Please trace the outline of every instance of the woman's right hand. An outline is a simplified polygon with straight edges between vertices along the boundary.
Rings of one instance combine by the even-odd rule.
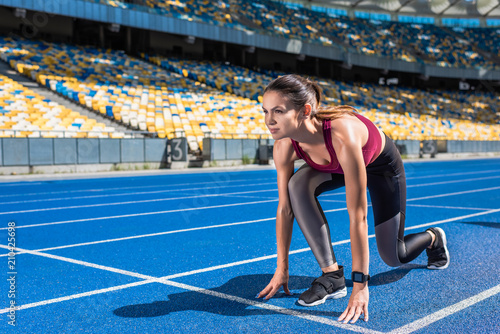
[[[265,296],[264,300],[267,300],[274,296],[279,290],[282,285],[284,290],[287,295],[291,295],[291,294],[288,288],[288,282],[289,276],[288,269],[283,269],[277,268],[273,277],[268,285],[258,294],[256,298],[260,298]]]

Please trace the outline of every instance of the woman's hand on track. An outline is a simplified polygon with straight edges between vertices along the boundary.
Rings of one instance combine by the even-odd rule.
[[[361,314],[364,314],[364,321],[368,321],[368,305],[369,297],[368,284],[364,282],[364,286],[361,284],[354,283],[353,290],[350,297],[348,305],[345,311],[341,315],[338,320],[347,323],[351,320],[351,323],[355,323],[357,321]]]
[[[282,285],[284,290],[287,295],[291,295],[288,286],[288,282],[289,276],[288,269],[282,269],[278,268],[275,273],[269,284],[258,294],[257,294],[256,298],[260,298],[265,296],[264,300],[267,300],[274,296],[279,290]]]

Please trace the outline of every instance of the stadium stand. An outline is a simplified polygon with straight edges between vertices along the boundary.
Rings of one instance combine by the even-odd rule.
[[[484,29],[483,36],[470,35],[470,40],[463,39],[444,28],[426,24],[413,24],[393,22],[385,22],[344,17],[332,17],[326,14],[313,11],[303,8],[290,7],[271,1],[262,1],[258,3],[244,1],[236,8],[263,29],[288,38],[299,38],[306,41],[318,42],[327,45],[337,42],[359,53],[402,60],[410,62],[421,61],[448,67],[471,67],[500,68],[498,64],[484,58],[480,50],[474,47],[474,41],[485,40],[484,33],[488,33],[490,38],[495,35],[494,42],[499,40],[497,29]],[[487,42],[477,45],[485,51],[494,51],[498,49],[499,43]],[[476,32],[481,32],[479,27]]]
[[[196,0],[183,1],[175,0],[162,1],[146,0],[145,4],[161,13],[181,19],[194,20],[201,22],[229,27],[236,29],[245,30],[249,28],[234,20],[229,12],[229,5],[222,1]]]
[[[217,62],[186,60],[182,60],[174,58],[154,57],[150,57],[146,54],[142,54],[143,57],[168,70],[207,84],[217,89],[255,100],[259,100],[259,96],[262,94],[262,90],[274,77],[269,76],[238,66]]]
[[[0,39],[0,57],[14,69],[72,100],[118,121],[160,137],[186,136],[191,150],[196,151],[202,148],[202,141],[205,136],[212,136],[216,138],[257,138],[268,137],[260,107],[262,90],[268,82],[282,73],[270,71],[262,73],[225,63],[176,59],[152,55],[142,54],[143,60],[130,57],[122,51],[106,50],[8,37]],[[500,98],[494,94],[481,93],[467,94],[456,92],[434,92],[398,87],[384,87],[371,84],[355,84],[319,78],[312,78],[319,81],[325,93],[327,104],[351,104],[376,121],[388,134],[397,139],[428,139],[433,138],[467,140],[497,140],[500,136],[498,113],[500,109]],[[70,112],[31,93],[23,94],[36,102],[42,101],[40,109],[13,119],[14,114],[3,112],[7,106],[25,110],[12,102],[12,96],[6,90],[3,94],[3,111],[2,129],[4,135],[12,135],[14,130],[20,130],[19,135],[36,136],[35,130],[54,130],[45,136],[62,136],[54,131],[65,130],[68,136],[105,136],[118,137],[123,135]],[[61,112],[53,117],[65,122],[46,122],[40,119],[49,107]]]
[[[358,110],[372,119],[391,137],[397,139],[414,139],[418,140],[435,139],[462,140],[498,140],[500,133],[500,128],[497,111],[500,110],[500,99],[493,94],[478,94],[474,96],[452,92],[433,93],[421,90],[398,87],[383,87],[370,84],[351,84],[320,78],[312,78],[318,81],[323,90],[327,103],[355,106]]]
[[[114,131],[114,128],[106,127],[104,123],[99,123],[95,120],[87,117],[49,100],[5,76],[0,75],[0,137],[35,137],[54,138],[59,137],[82,138],[84,137],[95,138],[119,137],[120,133]]]
[[[332,40],[318,30],[311,21],[309,15],[303,11],[292,9],[280,4],[269,1],[256,2],[248,1],[233,1],[231,4],[231,12],[238,13],[254,24],[254,27],[259,27],[261,31],[288,38],[292,38],[306,40],[319,43],[326,45],[333,45]]]
[[[145,0],[144,5],[160,14],[191,21],[195,21],[278,36],[331,46],[339,46],[354,52],[375,56],[414,62],[422,62],[443,67],[481,67],[487,69],[500,69],[500,59],[489,59],[484,52],[492,52],[500,58],[499,28],[471,28],[458,31],[434,25],[393,22],[386,22],[330,15],[298,6],[292,6],[269,0],[255,2],[246,0],[240,1],[219,1],[193,0],[182,2],[175,0],[163,1]],[[142,6],[108,0],[99,0],[114,7],[118,6],[137,9]]]
[[[497,114],[500,110],[500,98],[492,93],[478,93],[474,94],[453,92],[430,92],[421,90],[398,87],[386,87],[369,84],[353,84],[321,78],[311,78],[319,82],[325,95],[325,103],[330,104],[342,104],[355,106],[363,113],[367,113],[390,135],[398,139],[422,139],[495,140],[500,136],[500,127]],[[286,73],[271,71],[261,73],[222,63],[216,63],[205,61],[183,60],[144,55],[142,56],[164,68],[224,90],[232,92],[239,95],[255,97],[254,92],[260,92],[270,80]],[[240,78],[248,78],[246,81]]]
[[[482,55],[481,51],[476,48],[469,41],[459,37],[448,30],[434,25],[426,24],[409,24],[394,22],[381,22],[379,26],[389,30],[401,45],[408,45],[413,48],[420,58],[427,63],[433,63],[443,67],[480,67],[488,69],[492,69],[499,66],[493,62],[487,59]]]
[[[226,93],[172,72],[166,72],[155,66],[126,55],[121,51],[103,50],[52,43],[9,38],[2,38],[0,51],[2,59],[10,63],[11,67],[55,91],[99,112],[138,129],[157,135],[161,138],[185,135],[192,150],[201,148],[203,138],[207,133],[222,138],[243,137],[258,138],[263,135],[267,135],[257,102]]]
[[[362,105],[377,110],[402,113],[410,112],[446,118],[454,118],[489,123],[496,121],[495,110],[499,109],[498,99],[495,94],[479,93],[474,94],[451,92],[429,92],[421,90],[398,87],[382,87],[378,85],[370,84],[355,85],[332,80],[316,78],[325,84],[323,86],[330,103]],[[220,63],[215,63],[207,61],[181,60],[173,58],[151,57],[143,56],[166,69],[182,74],[187,77],[207,83],[214,87],[256,100],[261,98],[262,89],[274,78],[285,73],[270,71],[260,73],[236,66]]]
[[[229,11],[229,5],[223,1],[212,2],[207,0],[191,0],[187,1],[171,0],[161,1],[151,0],[147,0],[131,2],[124,2],[116,0],[85,0],[88,1],[108,5],[113,7],[141,11],[152,12],[159,15],[169,16],[184,20],[207,23],[213,25],[219,25],[234,28],[232,29],[248,30],[249,28],[239,22],[234,17]]]
[[[289,38],[297,38],[305,41],[319,43],[327,46],[340,45],[355,52],[371,55],[394,58],[412,62],[417,61],[414,56],[392,40],[390,32],[376,29],[377,27],[365,20],[351,19],[347,17],[333,17],[326,14],[302,8],[291,7],[271,1],[261,1],[257,3],[249,1],[234,2],[234,12],[241,13],[263,30],[272,32],[277,35]]]
[[[452,29],[455,33],[459,34],[463,34],[464,38],[477,46],[476,47],[486,50],[492,53],[497,57],[500,58],[500,27],[480,28],[466,28],[456,27]]]
[[[379,87],[367,84],[359,85],[350,85],[325,79],[315,78],[323,88],[327,101],[337,104],[351,105],[356,107],[359,111],[375,121],[388,135],[395,139],[413,139],[418,140],[437,139],[460,140],[498,140],[500,133],[500,127],[495,110],[500,110],[500,100],[493,94],[486,100],[494,103],[494,107],[481,101],[487,96],[481,95],[474,98],[464,98],[463,94],[444,93],[439,94],[416,90],[417,89]]]

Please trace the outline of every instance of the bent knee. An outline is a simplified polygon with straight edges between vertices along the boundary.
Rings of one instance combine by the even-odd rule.
[[[380,256],[385,263],[390,266],[395,267],[402,265],[399,255],[399,242],[398,237],[400,225],[400,213],[386,221],[382,223],[375,226],[375,231],[378,251]]]
[[[400,260],[396,251],[380,250],[379,248],[379,254],[383,261],[388,265],[392,267],[398,267],[402,265],[403,264]]]

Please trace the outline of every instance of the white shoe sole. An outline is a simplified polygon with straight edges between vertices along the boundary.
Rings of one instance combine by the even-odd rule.
[[[447,258],[447,263],[443,266],[437,267],[433,265],[427,266],[428,269],[437,270],[442,270],[448,268],[450,261],[450,257],[447,246],[447,241],[445,233],[441,228],[437,227],[434,229],[438,230],[441,235],[441,239],[442,238],[446,256]]]
[[[345,286],[344,288],[333,293],[325,296],[325,297],[312,303],[308,304],[304,301],[299,299],[298,303],[303,306],[310,307],[322,304],[328,299],[338,299],[346,296],[347,294],[347,290]]]

